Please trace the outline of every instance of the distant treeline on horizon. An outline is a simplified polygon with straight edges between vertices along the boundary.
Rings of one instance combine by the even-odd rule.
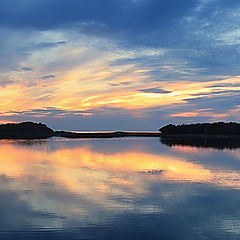
[[[201,136],[219,136],[217,135],[240,137],[240,123],[232,122],[227,123],[223,122],[207,123],[187,124],[177,125],[170,124],[160,128],[160,132],[135,132],[137,133],[129,132],[124,132],[118,131],[114,132],[90,133],[82,133],[62,131],[55,131],[50,128],[46,125],[41,123],[25,122],[20,123],[0,124],[0,139],[31,139],[42,138],[57,137],[80,138],[101,138],[124,137],[156,137],[172,135],[187,135],[194,136],[192,135]]]

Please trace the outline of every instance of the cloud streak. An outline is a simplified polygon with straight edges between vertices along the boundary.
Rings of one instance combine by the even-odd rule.
[[[226,119],[237,118],[240,86],[239,53],[240,36],[239,23],[240,17],[239,13],[240,5],[237,1],[211,0],[187,0],[183,1],[175,0],[107,0],[103,1],[95,0],[40,0],[31,1],[27,0],[3,0],[0,4],[0,33],[2,37],[0,41],[0,86],[5,89],[0,94],[1,100],[0,113],[12,113],[11,120],[31,118],[53,121],[61,115],[61,121],[76,122],[86,119],[95,126],[98,121],[114,121],[124,127],[129,122],[142,122],[135,128],[143,128],[147,123],[158,128],[159,122],[201,120]],[[122,125],[118,119],[124,120]]]

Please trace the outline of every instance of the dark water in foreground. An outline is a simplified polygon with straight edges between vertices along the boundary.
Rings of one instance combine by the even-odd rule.
[[[121,239],[178,239],[182,240],[227,239],[240,239],[240,150],[225,150],[221,151],[208,148],[199,148],[188,146],[175,146],[171,148],[160,143],[159,139],[155,138],[121,138],[123,139],[79,140],[53,139],[41,141],[0,141],[0,239],[56,239],[63,240],[86,239],[116,240]]]

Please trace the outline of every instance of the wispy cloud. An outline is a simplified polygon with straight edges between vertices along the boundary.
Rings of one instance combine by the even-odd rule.
[[[151,88],[143,89],[138,90],[138,91],[148,93],[161,93],[159,94],[171,93],[171,91],[169,91],[156,87],[155,88]]]
[[[201,0],[141,0],[137,1],[107,0],[99,3],[99,0],[53,0],[23,1],[3,0],[0,4],[0,42],[0,86],[5,88],[0,93],[1,100],[0,112],[12,112],[11,120],[23,118],[40,119],[59,119],[73,123],[85,120],[94,125],[101,121],[115,121],[122,126],[137,119],[142,127],[147,122],[155,127],[159,122],[222,119],[237,118],[240,86],[239,53],[239,13],[240,5],[238,1],[213,0],[209,1]]]
[[[30,67],[22,67],[18,69],[15,70],[19,72],[23,71],[28,72],[28,71],[32,71],[34,70]]]
[[[51,79],[57,77],[55,75],[49,74],[51,75],[46,75],[41,77],[41,79]]]

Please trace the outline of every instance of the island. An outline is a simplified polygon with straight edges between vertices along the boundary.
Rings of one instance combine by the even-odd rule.
[[[231,122],[227,123],[223,122],[215,122],[213,123],[206,123],[188,124],[176,125],[170,124],[163,127],[159,129],[160,132],[165,135],[174,134],[174,135],[185,134],[189,134],[194,135],[192,134],[213,135],[231,135],[240,136],[240,124],[235,122]]]
[[[0,139],[43,139],[51,137],[55,135],[54,131],[48,127],[44,124],[40,123],[26,122],[23,122],[19,123],[14,123],[0,124]]]
[[[128,137],[160,137],[160,132],[126,132],[122,131],[94,133],[82,133],[67,131],[55,131],[50,128],[45,124],[41,123],[27,122],[23,122],[19,123],[0,124],[0,139],[44,139],[52,137],[76,138],[105,138]]]
[[[240,124],[235,122],[231,122],[227,123],[223,122],[217,122],[213,123],[206,123],[188,124],[176,125],[170,124],[163,127],[158,130],[161,132],[161,143],[162,143],[170,147],[177,146],[186,146],[206,148],[211,148],[220,150],[229,149],[233,149],[240,148]]]
[[[160,128],[158,132],[143,132],[145,131],[135,132],[118,131],[108,132],[95,132],[90,133],[67,131],[54,131],[45,124],[41,123],[27,122],[23,122],[17,123],[0,124],[0,139],[44,139],[53,137],[74,138],[108,138],[131,137],[158,137],[162,143],[170,147],[178,145],[184,146],[209,147],[219,149],[232,149],[240,147],[240,124],[232,122],[228,123],[221,122],[211,123],[204,123],[176,125],[170,124]]]

